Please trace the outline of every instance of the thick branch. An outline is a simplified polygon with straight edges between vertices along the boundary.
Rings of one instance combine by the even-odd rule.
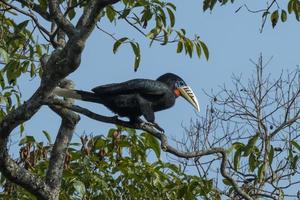
[[[148,132],[161,141],[161,146],[163,150],[176,156],[184,158],[191,158],[200,157],[205,155],[218,154],[222,154],[221,169],[221,173],[223,177],[230,181],[230,182],[238,194],[247,200],[253,200],[247,193],[242,190],[230,175],[226,172],[226,168],[227,158],[226,150],[222,148],[212,148],[207,150],[188,152],[181,151],[173,147],[168,144],[167,137],[162,133],[158,131],[153,127],[146,124],[134,124],[121,120],[116,117],[108,117],[97,114],[87,109],[74,105],[70,105],[66,104],[62,101],[57,99],[51,99],[43,104],[50,105],[54,105],[61,106],[65,108],[69,109],[82,114],[92,119],[103,122],[115,124],[131,128],[143,130]]]
[[[59,6],[59,1],[57,0],[50,0],[49,3],[49,7],[50,13],[52,17],[57,24],[68,36],[70,38],[75,35],[76,31],[76,30],[72,23],[68,20],[67,19],[63,14]]]
[[[114,4],[120,1],[121,0],[90,0],[88,4],[86,9],[85,9],[83,14],[79,20],[76,26],[76,27],[80,32],[81,37],[85,38],[89,36],[91,32],[92,29],[94,29],[95,25],[99,19],[100,18],[100,14],[104,7],[108,5]]]
[[[19,166],[13,159],[11,159],[8,153],[7,144],[8,139],[0,139],[0,169],[3,174],[11,181],[23,187],[38,197],[38,198],[47,200],[50,195],[51,195],[51,192],[49,188],[41,178],[33,174],[24,168]]]
[[[56,138],[56,140],[52,149],[50,158],[49,167],[46,176],[46,183],[52,190],[55,194],[55,198],[58,199],[61,185],[62,176],[66,155],[67,149],[72,138],[76,125],[80,121],[80,116],[72,111],[67,109],[55,106],[50,106],[51,109],[59,115],[62,119],[60,128]],[[72,89],[74,86],[72,82],[67,80],[63,80],[59,84],[65,88]],[[70,99],[66,99],[64,103],[73,104],[74,100]]]
[[[66,151],[72,138],[76,125],[80,119],[79,115],[69,110],[51,106],[51,109],[55,111],[57,114],[61,116],[62,120],[61,124],[56,140],[52,149],[51,154],[48,171],[47,170],[46,180],[46,184],[51,188],[53,193],[55,193],[56,198],[58,199],[61,184],[62,176],[63,169],[66,155]]]

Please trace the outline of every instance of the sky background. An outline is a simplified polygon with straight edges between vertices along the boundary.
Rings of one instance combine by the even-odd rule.
[[[183,1],[177,0],[173,3],[177,6],[176,19],[176,27],[186,29],[190,37],[197,33],[207,45],[211,56],[207,62],[204,56],[199,60],[195,55],[192,59],[185,55],[176,53],[176,44],[164,46],[155,43],[149,48],[149,42],[141,36],[138,32],[123,21],[118,21],[116,26],[106,21],[100,23],[101,28],[113,34],[117,39],[125,36],[133,38],[140,43],[142,57],[140,67],[136,73],[133,68],[134,55],[129,45],[122,45],[115,56],[112,51],[113,39],[96,29],[87,42],[79,69],[68,77],[75,83],[77,89],[88,90],[99,85],[116,82],[120,82],[135,78],[145,78],[154,79],[163,74],[169,72],[175,73],[182,77],[193,89],[199,101],[202,110],[199,115],[205,115],[205,109],[209,102],[203,91],[218,91],[219,86],[225,84],[230,86],[232,73],[242,74],[246,81],[255,70],[255,66],[248,59],[257,60],[261,52],[266,60],[273,57],[267,69],[275,78],[284,69],[294,70],[299,63],[299,54],[297,41],[299,37],[300,27],[294,16],[289,15],[287,23],[280,23],[273,29],[268,18],[263,33],[259,31],[261,24],[261,14],[250,13],[243,7],[238,13],[234,13],[244,2],[238,0],[234,5],[229,4],[220,8],[219,4],[212,12],[202,12],[202,1],[197,0]],[[192,106],[181,98],[177,100],[176,105],[170,109],[156,113],[156,122],[165,129],[167,136],[180,139],[183,133],[182,124],[188,126],[191,118],[196,119],[196,114]],[[26,125],[25,134],[42,138],[42,130],[46,130],[55,136],[60,123],[59,117],[44,106]],[[92,120],[82,116],[73,139],[78,141],[80,134],[106,135],[109,128],[115,126]],[[38,78],[32,80],[25,78],[21,88],[24,100],[31,96],[39,83]],[[114,115],[102,105],[77,101],[76,104],[89,108],[97,113],[109,116]],[[254,10],[264,8],[264,4],[259,0],[252,0],[248,7]],[[19,136],[17,128],[14,132],[15,137]]]

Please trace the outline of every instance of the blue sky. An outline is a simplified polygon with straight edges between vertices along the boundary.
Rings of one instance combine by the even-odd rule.
[[[96,29],[89,39],[82,57],[81,67],[67,78],[74,81],[77,89],[88,90],[98,85],[115,82],[119,82],[138,77],[154,79],[167,72],[172,72],[179,75],[192,87],[198,98],[202,110],[199,114],[204,115],[205,107],[209,104],[209,100],[202,91],[218,90],[218,86],[231,83],[230,77],[233,73],[242,74],[246,78],[255,70],[249,59],[256,60],[261,52],[266,59],[274,56],[267,70],[275,76],[284,69],[295,69],[299,62],[299,53],[296,42],[299,36],[300,26],[293,16],[289,16],[287,23],[280,23],[273,29],[268,19],[263,33],[259,32],[261,24],[261,14],[253,14],[242,8],[238,13],[234,11],[244,3],[238,0],[234,5],[218,6],[211,12],[202,12],[202,2],[194,0],[189,2],[177,0],[173,2],[177,5],[176,20],[176,27],[185,28],[190,35],[198,34],[208,46],[210,53],[210,57],[208,61],[194,57],[191,59],[187,56],[176,53],[176,45],[162,46],[156,43],[149,49],[149,43],[135,30],[123,21],[118,22],[116,27],[105,20],[99,25],[108,32],[114,33],[116,37],[128,37],[133,38],[140,43],[142,55],[140,67],[136,73],[133,69],[133,60],[134,56],[129,46],[123,45],[115,56],[112,51],[113,39]],[[175,106],[171,109],[156,113],[156,122],[165,129],[167,135],[180,139],[183,131],[181,124],[188,125],[191,118],[196,118],[194,109],[182,99],[178,99]],[[46,130],[55,135],[59,124],[59,118],[46,108],[42,108],[26,125],[26,135],[41,135],[41,130]],[[74,139],[83,133],[96,135],[101,134],[106,134],[108,129],[114,126],[91,120],[83,116],[74,135]],[[39,84],[39,79],[31,80],[27,78],[21,87],[25,101]],[[75,103],[88,108],[100,114],[111,116],[114,115],[103,106],[90,103],[77,102]],[[264,5],[258,0],[253,0],[248,6],[253,9],[260,9]],[[17,135],[17,128],[14,135]]]

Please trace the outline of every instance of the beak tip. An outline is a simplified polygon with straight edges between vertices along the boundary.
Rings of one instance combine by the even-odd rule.
[[[192,104],[192,106],[198,111],[196,112],[200,112],[200,107],[197,99],[191,88],[188,86],[184,86],[179,88],[178,88],[181,94],[181,96],[185,98],[188,102]]]

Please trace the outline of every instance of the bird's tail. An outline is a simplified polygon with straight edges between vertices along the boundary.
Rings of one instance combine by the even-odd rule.
[[[84,91],[78,90],[66,89],[57,87],[57,88],[54,89],[53,94],[66,98],[78,99],[80,100],[92,102],[101,103],[101,98],[97,95],[95,93]]]

